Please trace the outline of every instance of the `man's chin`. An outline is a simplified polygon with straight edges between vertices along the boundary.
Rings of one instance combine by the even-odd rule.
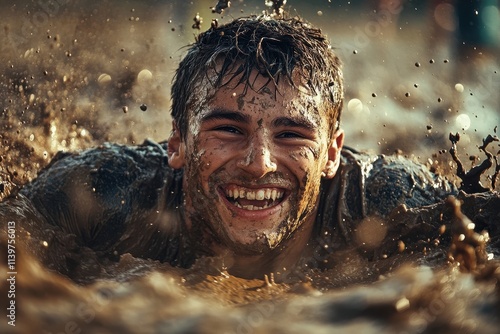
[[[279,246],[280,242],[270,243],[268,238],[264,232],[258,236],[242,236],[232,235],[226,243],[225,247],[229,249],[234,254],[250,256],[255,255],[262,255],[268,253],[272,251]]]

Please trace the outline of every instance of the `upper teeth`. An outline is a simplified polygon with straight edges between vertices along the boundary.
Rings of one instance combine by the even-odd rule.
[[[227,196],[235,199],[241,198],[245,198],[249,200],[259,200],[270,199],[274,200],[279,199],[283,197],[284,192],[279,190],[266,188],[264,189],[254,190],[239,188],[235,189],[229,189],[225,192]]]

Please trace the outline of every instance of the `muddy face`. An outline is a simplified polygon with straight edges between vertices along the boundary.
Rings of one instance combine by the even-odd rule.
[[[328,121],[325,114],[318,111],[321,99],[312,97],[284,83],[279,85],[278,90],[264,78],[257,76],[254,87],[263,87],[257,93],[249,88],[244,95],[244,86],[226,86],[218,90],[208,102],[192,113],[189,132],[185,141],[181,145],[183,149],[185,177],[184,184],[187,220],[193,231],[209,236],[208,241],[216,249],[228,250],[241,254],[262,254],[279,246],[284,240],[289,239],[300,226],[309,231],[315,216],[318,199],[320,180],[326,169],[330,178],[335,174],[338,148],[334,139],[333,149],[328,133]]]

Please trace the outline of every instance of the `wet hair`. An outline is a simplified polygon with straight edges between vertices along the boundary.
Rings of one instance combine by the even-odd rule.
[[[280,80],[285,80],[294,87],[302,85],[308,88],[312,95],[320,94],[323,102],[322,106],[329,116],[330,135],[338,129],[343,101],[343,80],[340,60],[333,51],[328,39],[321,31],[299,18],[275,19],[264,15],[237,19],[227,24],[213,27],[197,36],[195,43],[190,45],[187,54],[180,63],[174,77],[171,94],[172,102],[171,114],[184,139],[187,133],[189,112],[192,107],[192,99],[196,95],[200,82],[207,82],[217,89],[236,79],[236,84],[245,84],[244,93],[249,88],[258,91],[261,87],[254,87],[251,73],[255,71],[277,85]]]

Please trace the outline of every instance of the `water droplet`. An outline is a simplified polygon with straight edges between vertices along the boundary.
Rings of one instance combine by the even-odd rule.
[[[461,114],[457,116],[455,121],[457,126],[461,129],[465,130],[469,129],[471,125],[471,121],[469,116],[466,114]]]
[[[141,83],[149,80],[152,79],[153,75],[152,75],[151,71],[147,70],[148,69],[144,69],[140,71],[137,77],[138,82]]]
[[[349,101],[347,106],[349,112],[359,113],[360,112],[363,110],[363,104],[359,99],[355,98],[354,98]]]

